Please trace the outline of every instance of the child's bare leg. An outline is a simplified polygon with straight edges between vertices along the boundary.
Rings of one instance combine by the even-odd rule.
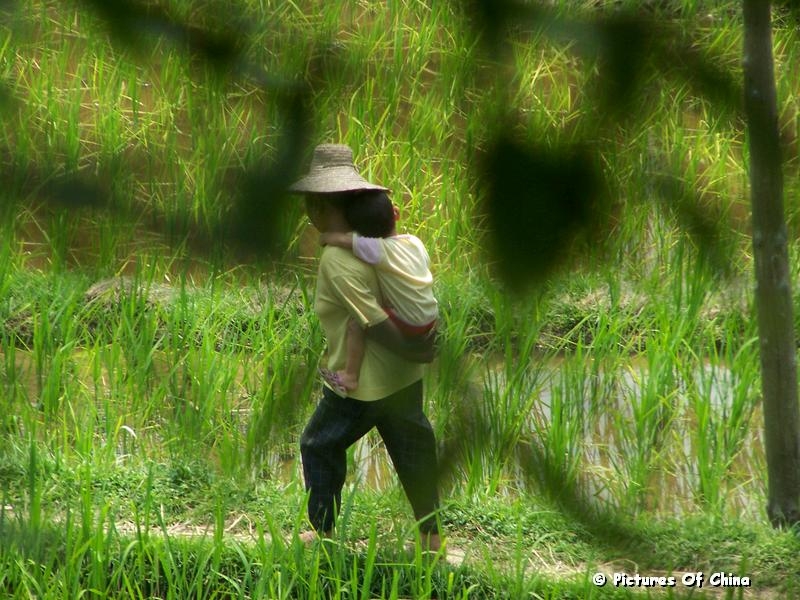
[[[356,389],[358,386],[361,367],[365,352],[365,335],[363,330],[355,320],[350,319],[347,327],[346,350],[347,352],[345,369],[338,374],[343,387],[349,391]]]

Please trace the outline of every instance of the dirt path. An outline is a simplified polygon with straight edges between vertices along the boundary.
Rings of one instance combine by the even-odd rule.
[[[523,558],[525,573],[531,576],[539,575],[551,580],[581,580],[588,575],[606,579],[602,587],[625,587],[630,590],[660,596],[659,592],[666,594],[671,590],[685,597],[718,599],[734,597],[749,600],[778,600],[786,596],[774,588],[758,587],[758,581],[751,581],[750,586],[742,587],[713,585],[710,573],[704,573],[702,585],[696,585],[697,573],[651,569],[642,570],[633,562],[610,562],[595,564],[565,562],[544,547],[530,547],[528,555]],[[479,569],[488,561],[492,561],[494,569],[503,569],[505,561],[489,556],[485,548],[475,550],[469,539],[452,536],[448,541],[446,560],[450,567],[473,566]],[[271,544],[273,540],[269,534],[261,531],[247,514],[243,513],[227,518],[221,533],[226,540],[245,545]],[[215,523],[176,522],[165,526],[149,526],[147,534],[154,537],[183,538],[212,541],[217,533]],[[114,529],[120,536],[133,537],[143,531],[141,527],[130,521],[114,522]],[[369,543],[367,539],[347,540],[346,547],[354,553],[366,553]],[[7,505],[2,508],[6,518],[14,514],[14,506]],[[281,542],[290,545],[295,541],[289,533]],[[520,567],[518,563],[513,565],[509,563],[506,568],[510,571]],[[735,577],[747,574],[733,573]]]
[[[614,562],[596,564],[582,563],[568,563],[558,559],[553,553],[548,554],[545,548],[532,548],[526,558],[525,571],[531,575],[540,575],[552,580],[581,580],[588,572],[594,576],[601,573],[606,579],[605,588],[615,587],[614,577],[627,576],[627,589],[655,595],[662,591],[666,595],[670,590],[683,596],[701,599],[734,597],[749,600],[777,600],[785,597],[780,591],[772,588],[759,588],[756,580],[748,587],[714,586],[709,583],[710,573],[704,573],[702,586],[683,584],[694,581],[696,573],[650,569],[640,571],[635,564]],[[239,514],[227,520],[223,529],[224,538],[243,544],[273,543],[268,533],[262,535],[247,514]],[[472,565],[478,568],[488,559],[484,552],[472,552],[469,540],[455,538],[449,540],[446,558],[447,563],[455,568],[465,565]],[[175,523],[165,527],[150,527],[150,535],[188,538],[213,539],[215,532],[215,524]],[[120,522],[115,524],[116,531],[123,535],[135,535],[138,530],[133,522]],[[347,542],[347,547],[354,552],[365,552],[368,546],[368,540],[356,540]],[[643,581],[636,581],[637,574],[652,584],[660,578],[665,585],[645,585]],[[290,545],[293,540],[288,535],[282,542]],[[499,562],[493,561],[496,569]],[[509,564],[509,570],[515,567]],[[674,581],[673,585],[665,584]]]

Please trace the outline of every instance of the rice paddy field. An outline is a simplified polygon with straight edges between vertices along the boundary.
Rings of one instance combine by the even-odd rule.
[[[758,352],[754,313],[745,127],[732,99],[705,89],[692,70],[708,61],[720,82],[741,80],[742,17],[737,2],[523,2],[511,26],[494,29],[481,3],[273,0],[128,2],[12,0],[0,3],[0,594],[9,598],[792,598],[800,594],[795,533],[771,529],[767,518]],[[425,374],[426,407],[439,439],[443,530],[447,535],[447,557],[405,548],[416,537],[412,514],[377,436],[371,433],[354,449],[336,537],[306,549],[295,536],[306,527],[298,437],[321,392],[317,371],[326,343],[313,312],[317,239],[297,200],[278,191],[304,168],[318,142],[349,143],[362,174],[391,188],[403,229],[420,237],[429,248],[441,312],[437,357]],[[588,147],[608,200],[584,237],[556,246],[552,269],[520,286],[506,283],[482,199],[481,162],[499,134],[536,142],[540,148]],[[620,115],[596,98],[603,71],[601,25],[632,14],[661,24],[694,61],[670,70],[667,59],[646,61],[633,102]],[[798,277],[798,21],[775,8],[774,41],[792,271]],[[615,574],[677,580],[674,585],[621,584]],[[691,192],[686,201],[658,192],[665,180]],[[521,268],[538,257],[519,254]]]

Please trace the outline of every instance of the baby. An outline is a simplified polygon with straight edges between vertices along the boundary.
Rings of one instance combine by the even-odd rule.
[[[359,259],[375,267],[384,300],[384,310],[404,335],[413,337],[426,335],[432,330],[438,317],[438,304],[433,294],[433,278],[431,273],[429,256],[422,242],[413,235],[397,233],[395,224],[399,213],[384,191],[365,193],[362,201],[350,203],[345,215],[354,233],[322,233],[319,243],[349,249]],[[358,387],[359,376],[365,349],[365,334],[356,321],[351,319],[348,324],[346,347],[347,355],[345,369],[341,371],[321,370],[322,375],[330,387],[339,395],[345,397]]]

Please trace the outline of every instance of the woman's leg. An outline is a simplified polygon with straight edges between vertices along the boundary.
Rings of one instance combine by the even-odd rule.
[[[436,444],[432,426],[422,410],[423,394],[422,382],[420,381],[381,401],[383,405],[377,425],[402,485],[411,504],[416,518],[420,523],[420,531],[429,536],[437,535],[438,531],[435,512],[439,509],[438,488],[438,468],[436,454]]]
[[[321,533],[328,533],[332,531],[336,516],[336,512],[341,504],[341,492],[346,476],[346,449],[372,428],[373,424],[366,419],[367,413],[364,403],[351,399],[338,397],[331,391],[324,388],[324,395],[303,432],[300,444],[305,485],[309,494],[308,513],[309,519],[314,529]]]

